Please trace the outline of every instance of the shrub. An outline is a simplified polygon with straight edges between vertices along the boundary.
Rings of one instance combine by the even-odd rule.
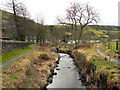
[[[44,54],[41,54],[39,58],[43,59],[44,60],[48,60],[49,58],[48,54],[46,53],[42,53]]]

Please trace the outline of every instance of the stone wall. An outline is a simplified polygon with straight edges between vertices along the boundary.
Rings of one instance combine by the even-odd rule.
[[[8,42],[2,41],[2,53],[7,53],[21,48],[27,48],[29,44],[30,44],[32,43],[22,42]]]

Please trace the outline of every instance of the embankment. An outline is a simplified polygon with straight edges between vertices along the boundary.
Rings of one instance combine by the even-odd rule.
[[[103,88],[101,89],[105,88],[113,90],[112,89],[118,90],[119,87],[120,89],[120,66],[113,63],[109,61],[108,61],[103,57],[98,54],[97,55],[96,48],[96,44],[92,45],[88,45],[89,44],[85,45],[81,45],[79,49],[72,50],[72,51],[68,49],[67,49],[64,47],[60,47],[59,50],[60,52],[64,52],[65,54],[65,52],[69,54],[73,57],[76,59],[74,59],[76,64],[78,68],[78,72],[79,72],[81,78],[80,78],[84,85],[88,87],[86,88]]]
[[[97,54],[96,49],[95,51],[95,46],[93,46],[89,48],[85,47],[86,48],[80,48],[78,49],[73,51],[72,54],[75,58],[75,61],[78,67],[79,72],[81,77],[81,81],[88,87],[86,88],[103,88],[116,89],[120,88],[120,70],[119,72],[120,67],[117,65],[109,61],[108,61],[104,58]]]
[[[50,75],[52,70],[53,70],[56,65],[56,63],[58,60],[58,55],[55,53],[51,51],[49,47],[37,47],[39,48],[35,51],[34,51],[24,58],[20,59],[22,60],[17,61],[14,63],[10,65],[5,69],[4,68],[2,76],[3,78],[3,83],[2,87],[5,88],[44,88],[47,84],[48,82],[47,81]]]

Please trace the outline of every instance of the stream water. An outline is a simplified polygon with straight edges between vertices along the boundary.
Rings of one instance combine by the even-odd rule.
[[[59,61],[58,68],[57,66],[54,70],[55,73],[56,71],[57,75],[54,75],[53,78],[53,82],[47,86],[47,89],[49,90],[51,88],[82,88],[80,89],[85,90],[85,85],[84,87],[79,79],[79,74],[76,67],[74,61],[73,63],[73,58],[70,57],[70,55],[62,53],[59,53],[60,60]]]

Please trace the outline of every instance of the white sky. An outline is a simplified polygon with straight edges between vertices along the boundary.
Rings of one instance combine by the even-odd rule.
[[[65,13],[66,8],[71,4],[69,3],[75,1],[83,3],[84,1],[84,3],[88,3],[93,7],[94,7],[99,14],[100,14],[101,22],[98,24],[103,25],[118,25],[118,3],[120,0],[18,0],[23,2],[26,6],[31,15],[32,20],[33,19],[36,19],[36,17],[38,14],[42,15],[45,19],[45,24],[47,24],[52,25],[57,23],[56,21],[56,17],[60,16],[60,17],[64,16],[66,12]],[[0,3],[6,1],[4,0],[0,0]]]

